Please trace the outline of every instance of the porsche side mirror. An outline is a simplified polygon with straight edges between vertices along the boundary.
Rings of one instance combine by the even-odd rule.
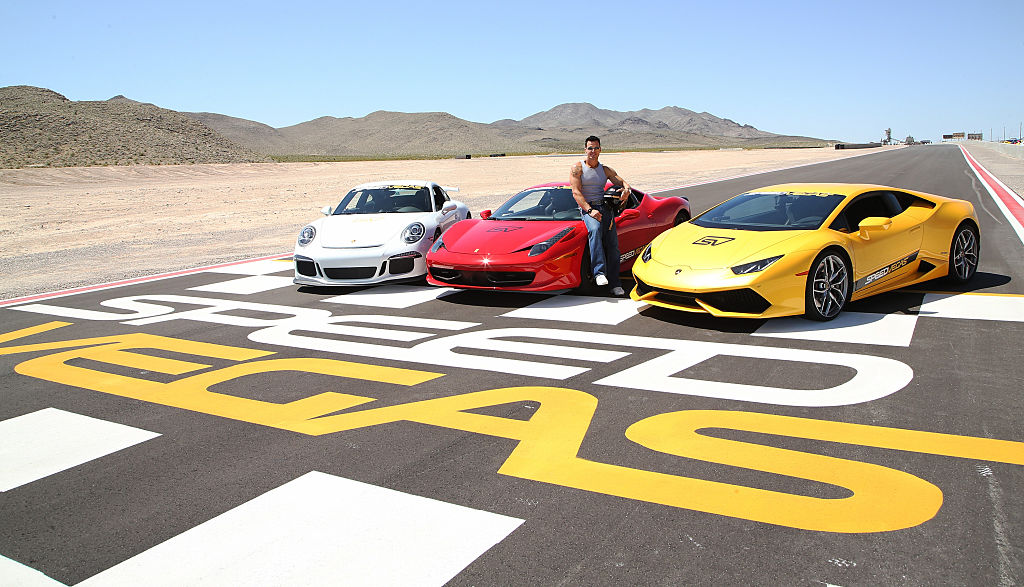
[[[481,219],[487,219],[491,216],[492,212],[490,209],[481,211],[479,215]]]
[[[444,204],[441,210],[442,213],[448,213],[456,210],[457,206],[454,202],[449,201]]]
[[[325,215],[331,215],[333,211],[332,207],[328,205],[329,206],[325,206],[321,209],[321,213]]]
[[[620,220],[630,220],[638,218],[640,215],[639,211],[631,208],[632,209],[625,209],[619,217]]]
[[[868,241],[871,232],[878,232],[887,230],[892,226],[892,221],[890,218],[878,217],[868,217],[861,221],[859,225],[860,237]]]

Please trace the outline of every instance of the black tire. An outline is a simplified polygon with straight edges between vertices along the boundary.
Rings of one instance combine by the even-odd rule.
[[[971,223],[963,222],[955,231],[950,247],[948,277],[955,282],[964,283],[970,280],[976,272],[980,256],[980,243],[977,230]]]
[[[845,307],[852,293],[852,271],[846,257],[835,249],[827,249],[819,254],[812,263],[807,278],[805,289],[805,318],[817,321],[828,321],[834,319]]]
[[[685,210],[681,210],[681,211],[677,213],[672,225],[673,227],[683,223],[689,220],[690,216]]]

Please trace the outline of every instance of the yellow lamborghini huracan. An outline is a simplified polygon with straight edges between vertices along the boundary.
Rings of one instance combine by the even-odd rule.
[[[850,301],[946,275],[958,282],[969,281],[978,267],[980,247],[979,225],[971,202],[875,184],[778,184],[738,195],[659,235],[644,250],[632,269],[636,283],[630,298],[671,309],[732,317],[764,318],[802,314],[809,319],[827,321],[837,316]]]

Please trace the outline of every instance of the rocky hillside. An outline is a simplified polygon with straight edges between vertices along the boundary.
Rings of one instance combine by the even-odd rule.
[[[705,112],[700,113],[677,107],[668,107],[657,110],[644,109],[637,111],[622,112],[600,109],[589,103],[571,103],[557,106],[547,111],[535,114],[518,121],[500,121],[506,125],[547,128],[627,128],[652,132],[662,132],[671,131],[709,137],[723,137],[747,139],[765,139],[779,136],[772,133],[761,131],[749,125],[741,125],[731,120],[720,118]]]
[[[823,146],[827,141],[805,137],[778,135],[711,115],[674,107],[623,112],[600,109],[588,103],[563,104],[520,120],[503,119],[489,124],[466,121],[444,112],[410,113],[378,111],[361,118],[327,116],[282,128],[216,113],[181,113],[117,96],[105,101],[72,101],[51,90],[26,86],[0,87],[0,167],[258,162],[276,157],[401,158],[530,153],[580,152],[584,137],[596,133],[609,149],[644,149],[741,148]]]
[[[103,101],[71,101],[62,95],[47,89],[25,86],[0,87],[0,168],[39,166],[66,166],[252,162],[270,160],[267,156],[238,145],[195,119],[177,112],[138,102],[119,96]]]
[[[577,152],[586,136],[596,133],[612,149],[666,149],[787,146],[821,146],[826,142],[818,139],[778,135],[710,115],[674,107],[626,112],[604,110],[585,103],[563,105],[518,121],[506,119],[487,124],[467,121],[443,112],[422,113],[374,112],[362,118],[323,117],[296,125],[277,129],[240,119],[202,113],[190,114],[239,144],[274,155],[300,155],[352,157],[455,156],[466,154]]]

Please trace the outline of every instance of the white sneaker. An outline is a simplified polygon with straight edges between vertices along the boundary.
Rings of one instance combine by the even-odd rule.
[[[615,287],[611,289],[610,294],[614,297],[625,297],[625,292],[623,288],[621,287]]]
[[[609,284],[607,277],[603,274],[597,274],[595,277],[595,284],[599,286],[605,286]]]

